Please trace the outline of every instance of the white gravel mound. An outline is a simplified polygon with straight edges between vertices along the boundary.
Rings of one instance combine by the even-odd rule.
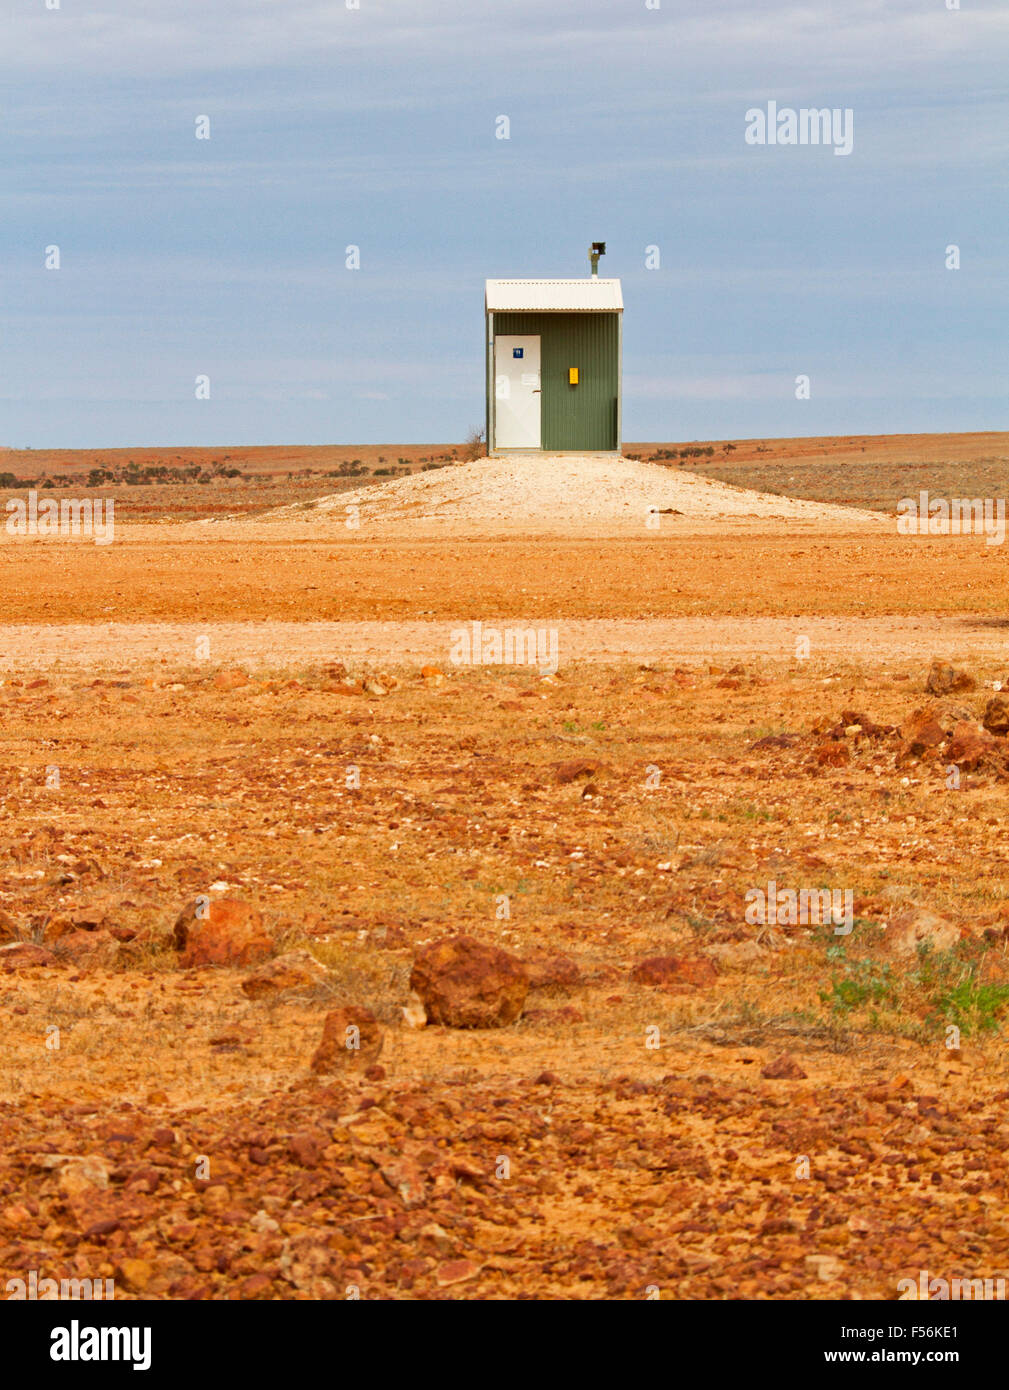
[[[291,525],[293,530],[325,522],[345,527],[352,508],[359,508],[360,527],[416,531],[510,531],[646,530],[650,513],[661,513],[661,529],[678,520],[778,519],[842,525],[886,524],[878,513],[741,489],[676,468],[609,455],[530,455],[503,455],[408,475],[267,512],[248,524]]]

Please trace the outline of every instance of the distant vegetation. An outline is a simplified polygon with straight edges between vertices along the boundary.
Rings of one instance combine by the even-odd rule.
[[[131,460],[124,466],[110,468],[102,466],[91,469],[88,475],[86,486],[94,488],[116,484],[132,486],[151,484],[208,484],[216,478],[231,478],[244,476],[239,468],[217,461],[206,467],[196,464],[177,466],[161,464],[142,466]],[[57,475],[54,479],[40,480],[39,486],[70,486],[79,485],[76,478]]]
[[[370,463],[357,456],[334,460],[331,453],[319,460],[320,449],[313,447],[306,458],[329,466],[257,470],[254,459],[238,453],[207,459],[205,450],[199,463],[181,452],[173,456],[167,451],[160,451],[161,457],[121,461],[122,455],[105,458],[96,450],[86,462],[91,466],[70,472],[56,471],[65,460],[53,458],[54,470],[42,469],[25,478],[12,471],[0,471],[0,490],[56,489],[63,490],[138,487],[171,487],[190,488],[196,485],[245,483],[259,490],[275,488],[285,482],[299,487],[314,486],[313,480],[350,480],[391,477],[432,470],[483,455],[482,431],[472,430],[461,445],[445,446],[428,456],[398,457],[394,462],[382,454],[372,454]],[[0,454],[13,452],[0,447]],[[296,452],[291,462],[299,462]]]
[[[656,461],[692,458],[709,457],[713,455],[715,451],[713,446],[689,446],[679,450],[671,449],[659,449],[649,457],[651,461]]]
[[[484,432],[482,428],[474,428],[469,433],[462,447],[462,460],[466,462],[476,461],[486,453],[484,446]]]

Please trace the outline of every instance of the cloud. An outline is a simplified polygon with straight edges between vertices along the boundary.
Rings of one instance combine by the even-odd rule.
[[[971,0],[961,11],[949,12],[935,0],[925,11],[917,0],[830,0],[754,5],[748,0],[671,0],[658,10],[604,0],[521,0],[476,4],[471,0],[360,0],[360,8],[349,9],[343,0],[92,0],[84,10],[68,3],[57,12],[23,4],[8,18],[4,56],[10,73],[96,72],[105,83],[134,78],[260,71],[263,87],[268,73],[289,65],[333,71],[334,63],[358,88],[371,85],[378,67],[411,70],[414,99],[444,97],[425,81],[431,61],[454,68],[454,86],[494,90],[496,73],[507,74],[512,89],[521,88],[523,71],[533,78],[546,67],[562,65],[575,80],[580,67],[597,92],[599,75],[634,58],[643,74],[661,71],[693,87],[739,72],[779,77],[791,68],[798,80],[866,83],[885,71],[894,85],[925,64],[948,70],[963,56],[976,65],[980,43],[989,48],[993,76],[1001,56],[992,48],[1009,33],[1009,18],[999,0]],[[654,104],[673,84],[643,87],[643,100]]]

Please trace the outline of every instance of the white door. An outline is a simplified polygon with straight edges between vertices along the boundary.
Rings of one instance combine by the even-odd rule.
[[[504,449],[541,448],[540,335],[502,335],[495,338],[495,448]]]

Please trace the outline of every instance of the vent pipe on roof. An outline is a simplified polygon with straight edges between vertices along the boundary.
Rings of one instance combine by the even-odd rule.
[[[591,275],[596,278],[598,274],[598,265],[599,257],[606,253],[606,246],[605,242],[593,242],[589,252],[589,256],[591,267]]]

